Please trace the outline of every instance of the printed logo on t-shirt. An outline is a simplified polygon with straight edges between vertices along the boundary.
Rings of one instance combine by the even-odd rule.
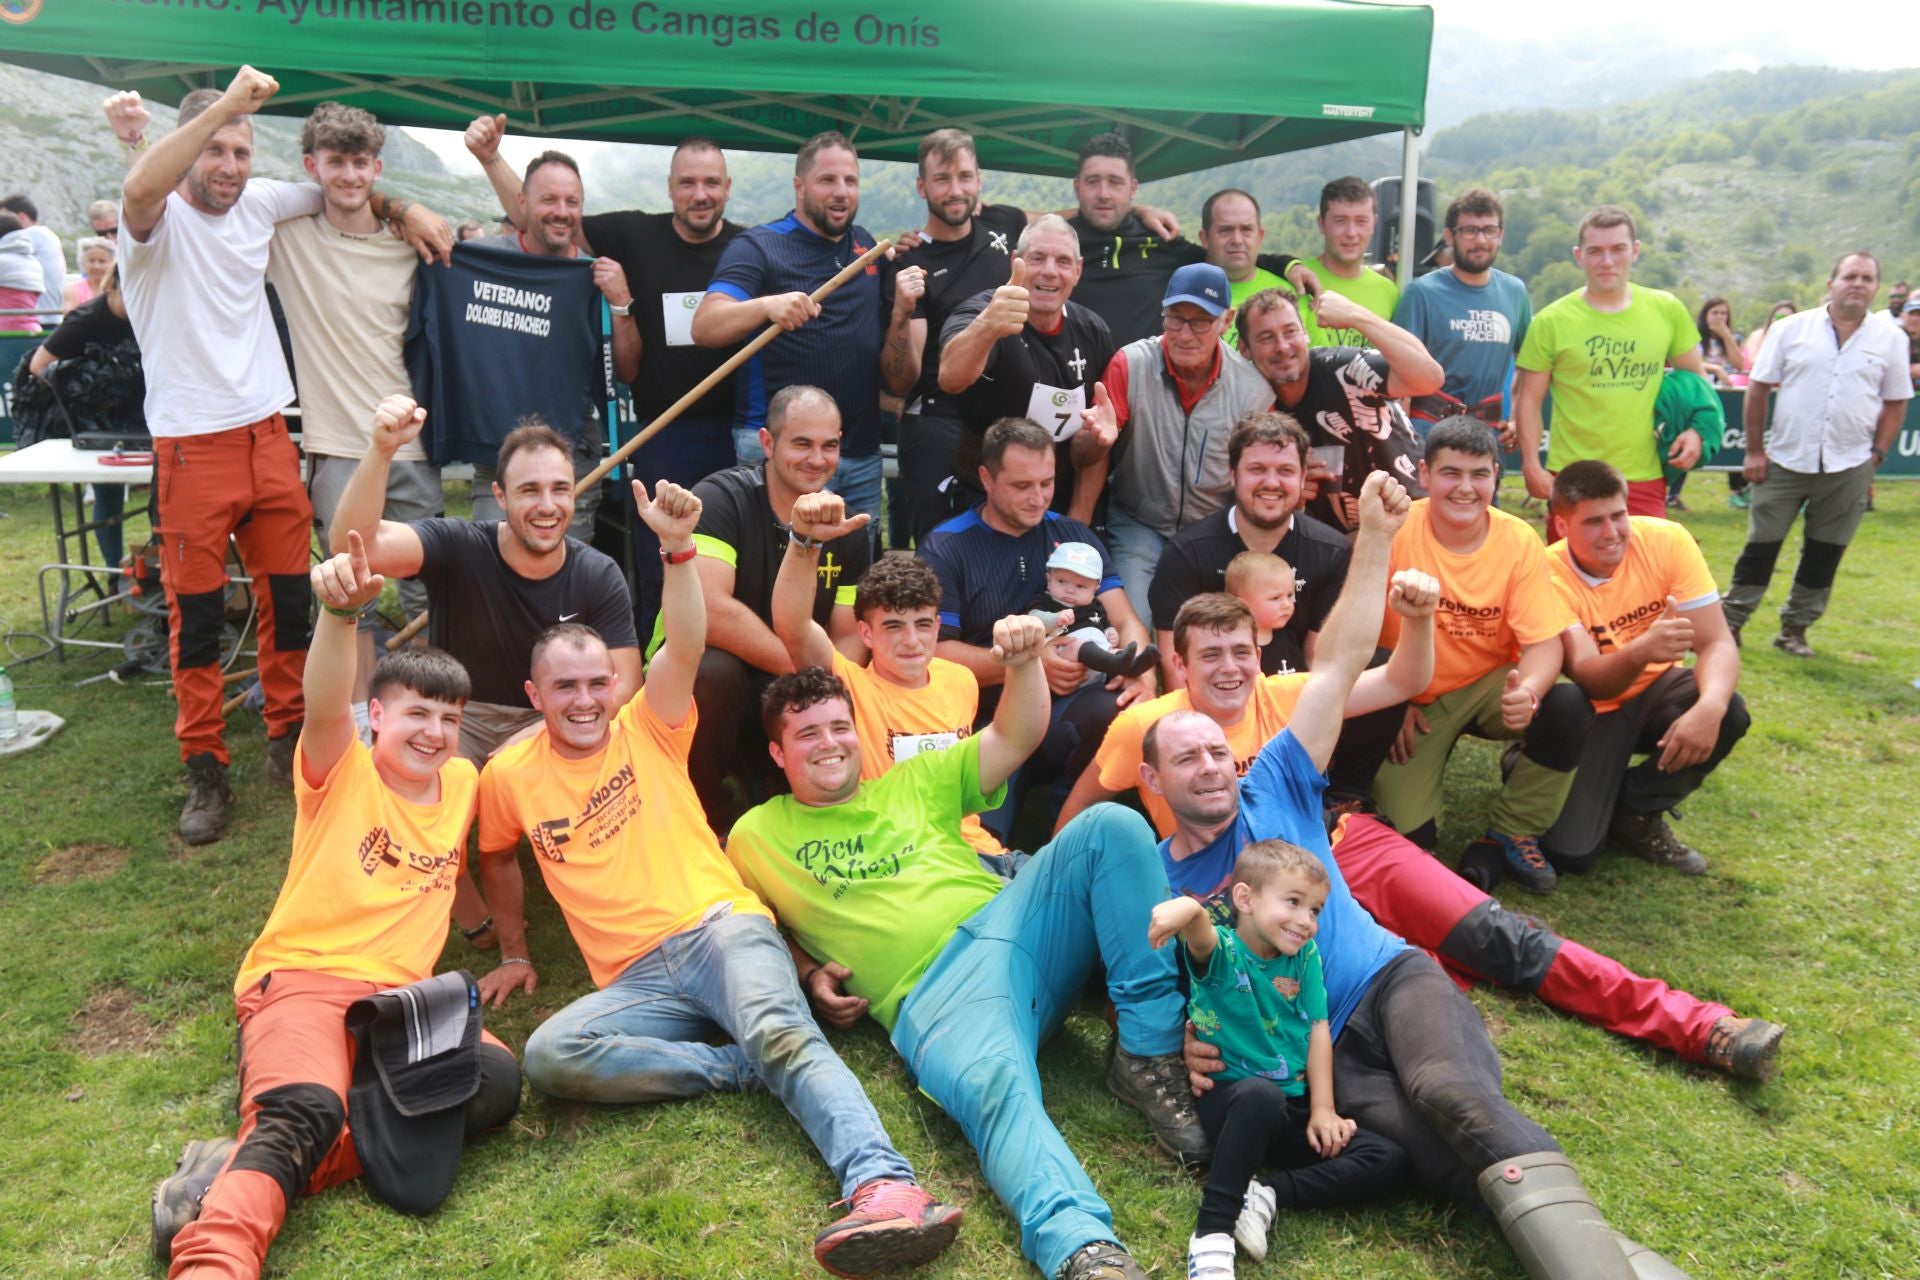
[[[1443,594],[1439,602],[1437,616],[1440,624],[1449,636],[1459,639],[1492,639],[1498,636],[1503,620],[1503,607],[1499,605],[1476,606],[1452,600]]]
[[[439,854],[412,851],[401,845],[384,825],[371,828],[358,844],[357,857],[363,873],[371,878],[382,866],[407,869],[420,878],[396,883],[393,887],[407,893],[427,893],[452,887],[459,862],[459,851],[455,849]]]
[[[821,588],[831,591],[835,589],[838,577],[843,573],[845,566],[835,560],[833,553],[829,550],[824,552],[816,571],[819,577]]]
[[[642,807],[632,763],[628,763],[591,793],[582,812],[573,819],[560,818],[537,822],[532,830],[532,843],[536,852],[554,863],[566,862],[560,848],[576,839],[584,840],[588,849],[597,849],[616,839]]]
[[[1595,335],[1585,340],[1584,349],[1590,362],[1589,386],[1594,391],[1617,390],[1642,391],[1652,381],[1661,377],[1664,367],[1664,353],[1649,359],[1638,359],[1638,343],[1635,339],[1610,338],[1604,335]]]
[[[1664,610],[1664,598],[1648,601],[1605,622],[1590,625],[1589,629],[1602,653],[1610,652],[1644,634]]]
[[[793,851],[792,857],[795,863],[810,874],[819,885],[831,888],[834,899],[842,897],[853,885],[871,880],[888,879],[898,876],[902,859],[915,851],[911,844],[894,853],[868,852],[863,835],[845,839],[808,840]]]
[[[1470,309],[1465,316],[1456,316],[1449,319],[1448,324],[1453,334],[1464,342],[1485,343],[1506,346],[1512,343],[1512,327],[1508,317],[1498,310]]]

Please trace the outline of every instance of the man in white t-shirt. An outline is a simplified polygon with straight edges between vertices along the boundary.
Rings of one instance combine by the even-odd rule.
[[[250,178],[253,138],[249,118],[278,90],[273,77],[244,66],[224,92],[198,90],[181,100],[177,130],[149,147],[143,142],[123,185],[121,259],[123,292],[147,373],[146,416],[155,441],[162,575],[169,604],[177,735],[190,789],[179,828],[187,843],[209,843],[224,831],[229,803],[220,660],[229,536],[237,543],[257,601],[257,643],[269,738],[268,778],[291,786],[293,748],[304,714],[301,686],[307,640],[312,507],[300,483],[298,458],[281,413],[294,394],[262,288],[275,225],[321,211],[319,188]],[[371,205],[377,218],[406,221],[410,242],[445,253],[451,236],[439,219],[374,194]]]

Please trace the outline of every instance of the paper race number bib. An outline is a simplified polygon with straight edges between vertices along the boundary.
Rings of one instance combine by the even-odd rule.
[[[1065,441],[1074,435],[1081,427],[1086,406],[1086,393],[1083,385],[1068,389],[1036,383],[1032,391],[1026,416],[1046,429],[1056,442]]]
[[[661,295],[665,339],[668,346],[694,346],[691,330],[693,316],[704,296],[704,291],[681,293],[665,293]]]
[[[894,734],[891,740],[893,759],[897,763],[926,752],[942,750],[953,746],[960,741],[960,736],[956,731],[922,734]]]

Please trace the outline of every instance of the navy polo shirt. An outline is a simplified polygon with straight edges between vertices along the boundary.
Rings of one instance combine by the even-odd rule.
[[[800,383],[819,386],[834,398],[842,417],[842,455],[867,458],[879,452],[879,358],[888,314],[881,295],[882,274],[876,262],[841,286],[822,303],[822,313],[795,331],[783,333],[752,358],[735,378],[734,428],[757,429],[765,425],[767,401],[783,387]],[[708,289],[739,301],[792,292],[813,292],[874,244],[876,239],[856,223],[836,242],[809,230],[792,211],[780,220],[744,230],[727,245]]]

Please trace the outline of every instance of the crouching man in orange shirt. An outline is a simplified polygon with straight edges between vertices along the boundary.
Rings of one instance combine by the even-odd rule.
[[[312,586],[323,607],[303,671],[306,716],[294,754],[296,814],[290,867],[271,916],[243,962],[235,987],[240,1036],[241,1126],[237,1138],[189,1143],[175,1173],[159,1185],[153,1200],[154,1253],[174,1277],[255,1278],[294,1198],[357,1177],[362,1167],[346,1116],[356,1052],[346,1013],[356,1001],[430,977],[448,935],[455,885],[475,808],[477,770],[456,754],[461,714],[471,685],[461,664],[440,650],[404,648],[378,663],[368,685],[373,747],[360,743],[352,711],[358,613],[383,587],[356,532],[347,551],[312,569]],[[519,1069],[507,1047],[483,1031],[478,1046],[480,1087],[465,1104],[464,1127],[468,1134],[505,1124],[518,1106]]]

